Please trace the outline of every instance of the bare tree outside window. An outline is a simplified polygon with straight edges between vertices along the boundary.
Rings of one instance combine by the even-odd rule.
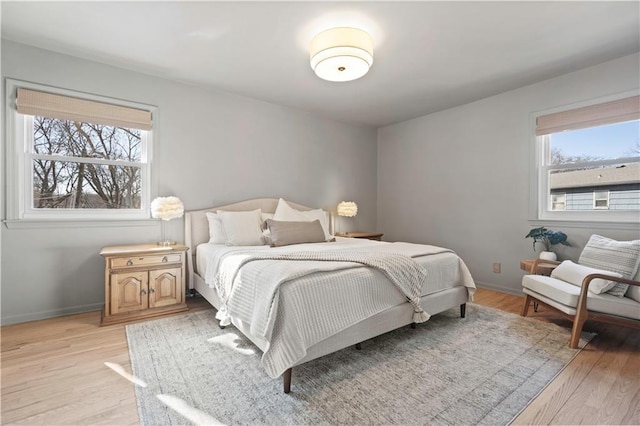
[[[33,207],[44,209],[139,209],[141,204],[142,176],[141,168],[142,154],[141,130],[43,117],[34,117],[33,138]],[[101,164],[102,160],[108,160],[110,164]],[[122,166],[113,162],[122,162]]]

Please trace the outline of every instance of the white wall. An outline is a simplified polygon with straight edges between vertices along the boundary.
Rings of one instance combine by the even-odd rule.
[[[536,257],[529,240],[523,238],[532,226],[529,215],[531,154],[531,113],[636,89],[639,85],[639,55],[635,54],[472,103],[378,129],[378,232],[384,232],[386,239],[428,243],[452,248],[466,261],[477,283],[509,292],[519,293],[522,273],[519,269],[519,260]],[[638,226],[625,228],[601,226],[597,228],[557,226],[552,229],[561,229],[569,235],[569,241],[575,246],[559,252],[561,257],[576,259],[591,233],[597,233],[617,239],[638,239],[640,234]],[[492,274],[492,262],[501,262],[502,274]]]
[[[157,195],[176,195],[184,201],[186,209],[195,209],[258,197],[279,196],[306,205],[333,209],[343,199],[356,201],[359,206],[358,216],[349,222],[350,229],[375,230],[376,216],[376,129],[349,125],[325,119],[300,111],[222,92],[186,85],[2,40],[1,73],[4,81],[7,77],[158,106],[158,119],[154,124],[154,169],[157,174]],[[98,253],[104,245],[155,242],[160,238],[160,227],[154,220],[150,226],[70,227],[55,227],[43,229],[1,229],[2,259],[1,319],[4,324],[99,308],[104,304],[103,261]],[[172,236],[182,235],[182,220],[170,221]],[[3,133],[3,147],[9,142]]]

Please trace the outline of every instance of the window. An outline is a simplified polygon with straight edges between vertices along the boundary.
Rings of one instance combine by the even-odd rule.
[[[613,222],[637,222],[640,216],[640,96],[634,96],[608,102],[537,116],[536,121],[536,143],[538,203],[538,219],[602,221]]]
[[[608,209],[609,207],[609,191],[594,191],[593,196],[593,208],[596,209]]]
[[[8,158],[9,180],[15,184],[13,194],[9,194],[9,219],[140,219],[149,217],[151,146],[151,107],[118,102],[107,99],[13,81],[9,81],[7,91],[12,101],[13,127],[9,136],[16,141]]]

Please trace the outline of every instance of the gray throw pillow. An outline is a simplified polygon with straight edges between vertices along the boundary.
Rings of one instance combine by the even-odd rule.
[[[630,279],[633,277],[638,269],[640,261],[640,240],[626,241],[617,241],[609,238],[593,234],[582,252],[578,262],[579,264],[595,268],[620,273],[623,278]],[[629,284],[618,283],[606,293],[619,297],[624,297]]]
[[[300,222],[278,221],[271,219],[267,219],[266,224],[270,232],[271,240],[271,246],[276,247],[297,244],[322,242],[326,241],[324,232],[319,220],[315,220],[311,222]]]

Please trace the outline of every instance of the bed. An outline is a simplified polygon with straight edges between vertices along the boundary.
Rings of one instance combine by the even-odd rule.
[[[471,299],[476,287],[464,262],[452,251],[438,247],[405,243],[392,243],[336,237],[333,242],[293,244],[282,247],[256,246],[232,246],[210,243],[208,212],[246,212],[260,209],[264,217],[273,215],[281,199],[262,198],[217,207],[185,212],[185,241],[190,250],[187,263],[189,289],[196,291],[218,310],[218,318],[224,318],[220,325],[230,322],[264,352],[262,360],[266,373],[273,377],[283,376],[285,394],[290,391],[293,367],[353,345],[358,349],[361,342],[406,325],[411,326],[445,310],[459,307],[461,317],[465,316],[465,303]],[[425,283],[410,291],[399,287],[391,272],[378,266],[378,261],[391,258],[400,274],[415,267],[426,275]],[[296,203],[287,202],[290,208],[302,212],[319,211]],[[257,293],[266,290],[263,282],[280,282],[267,296]],[[332,231],[331,214],[323,212],[326,216],[325,222]],[[407,257],[413,258],[410,265],[403,263]],[[275,302],[263,303],[272,296]]]

